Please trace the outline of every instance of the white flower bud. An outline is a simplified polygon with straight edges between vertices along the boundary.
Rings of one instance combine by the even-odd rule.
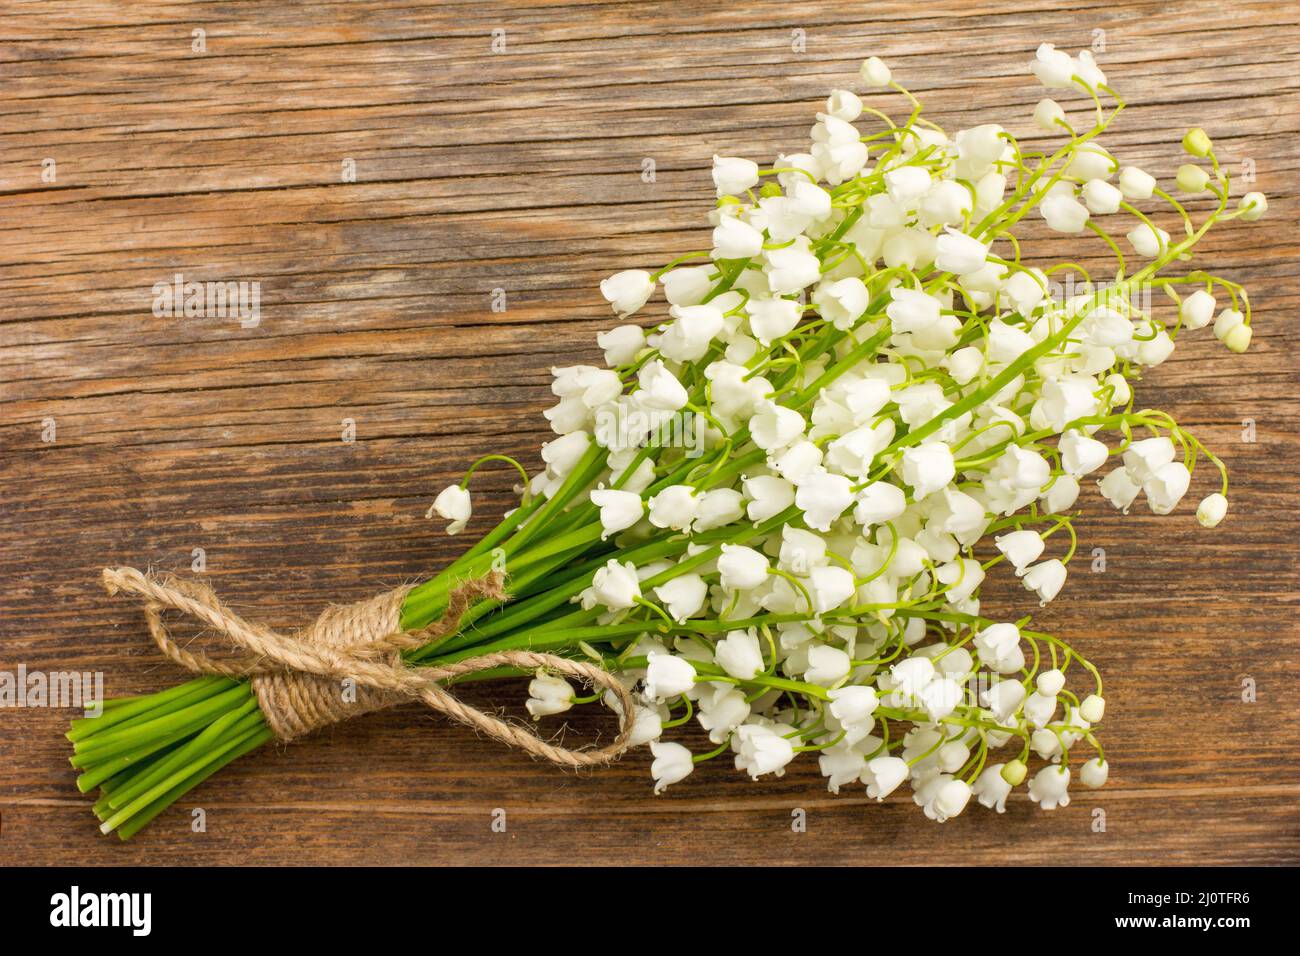
[[[1103,384],[1111,390],[1111,404],[1115,407],[1122,407],[1127,404],[1132,395],[1131,387],[1125,377],[1119,373],[1113,373],[1106,377]]]
[[[1112,214],[1118,211],[1124,195],[1121,190],[1099,178],[1094,178],[1085,183],[1081,191],[1084,201],[1091,213],[1098,215]]]
[[[846,477],[819,468],[797,480],[796,506],[804,512],[805,520],[809,528],[824,532],[829,531],[831,523],[838,519],[842,513],[854,503],[853,483]]]
[[[1225,496],[1219,493],[1213,493],[1202,500],[1198,506],[1196,514],[1198,522],[1205,528],[1214,528],[1222,521],[1227,512],[1228,502]]]
[[[940,180],[935,182],[919,204],[918,212],[925,225],[942,225],[959,224],[971,210],[973,201],[971,191],[953,180]]]
[[[984,366],[985,356],[979,349],[973,346],[966,346],[947,355],[942,363],[948,370],[950,374],[957,383],[963,385],[968,383],[976,377]]]
[[[1098,486],[1103,496],[1116,508],[1126,512],[1141,490],[1141,485],[1133,479],[1126,468],[1116,468],[1098,482]]]
[[[1047,760],[1061,753],[1061,739],[1050,729],[1043,728],[1032,732],[1030,739],[1030,745],[1040,758]]]
[[[902,166],[885,172],[883,177],[889,198],[899,207],[908,208],[912,206],[929,190],[932,180],[928,171],[918,166]]]
[[[712,268],[705,266],[675,268],[662,277],[665,297],[672,306],[688,306],[700,304],[707,295],[712,287],[710,276]]]
[[[1079,708],[1079,715],[1091,724],[1095,724],[1103,720],[1105,709],[1105,700],[1096,694],[1092,694],[1085,698]]]
[[[1014,623],[996,623],[986,628],[976,635],[973,642],[978,652],[982,663],[991,669],[1001,674],[1012,673],[1020,669],[1024,662],[1024,655],[1020,645],[1020,632]]]
[[[861,78],[868,88],[881,88],[889,86],[892,81],[892,73],[885,63],[878,57],[872,56],[864,60],[860,68],[860,74]]]
[[[893,520],[902,514],[906,508],[906,500],[904,492],[898,487],[883,481],[877,481],[859,491],[853,517],[864,528]]]
[[[633,729],[628,741],[629,748],[637,747],[656,740],[661,736],[663,729],[663,718],[657,709],[641,705],[635,705]],[[605,702],[609,704],[610,695],[607,694]]]
[[[1184,192],[1194,194],[1204,191],[1209,181],[1209,175],[1203,168],[1194,164],[1184,164],[1177,169],[1176,180],[1177,187]]]
[[[923,331],[938,323],[941,317],[941,303],[933,297],[921,291],[900,287],[896,287],[890,291],[891,301],[886,308],[886,313],[890,320],[893,330],[898,333]]]
[[[1107,762],[1099,758],[1093,758],[1083,764],[1080,770],[1080,780],[1084,785],[1094,789],[1104,786],[1108,779],[1109,767]]]
[[[710,740],[715,744],[720,744],[751,715],[751,705],[746,701],[744,692],[738,688],[732,687],[720,689],[710,694],[703,694],[700,699],[697,718],[702,728],[708,731]]]
[[[1050,133],[1061,133],[1065,128],[1058,124],[1065,123],[1066,115],[1062,107],[1054,100],[1050,98],[1044,98],[1037,103],[1033,113],[1033,120],[1040,129]]]
[[[953,712],[960,703],[962,696],[961,684],[951,678],[943,677],[930,681],[919,693],[920,700],[930,721],[938,722]]]
[[[1039,209],[1049,228],[1060,233],[1072,234],[1082,232],[1090,216],[1089,209],[1070,195],[1056,193],[1047,195],[1041,202]]]
[[[1065,676],[1061,670],[1054,668],[1039,673],[1036,679],[1037,692],[1045,696],[1055,698],[1061,691],[1065,683]]]
[[[1221,311],[1214,324],[1214,335],[1221,341],[1225,341],[1228,334],[1235,328],[1244,324],[1244,318],[1241,312],[1232,308],[1226,308]]]
[[[1125,197],[1131,200],[1143,200],[1150,199],[1157,184],[1155,178],[1138,168],[1130,166],[1121,170],[1119,181],[1120,188]]]
[[[792,245],[764,251],[763,256],[767,264],[766,271],[771,293],[779,296],[797,293],[821,278],[821,262],[810,250],[809,239],[800,235]]]
[[[1251,222],[1259,220],[1267,211],[1268,205],[1265,194],[1257,191],[1251,191],[1242,196],[1238,203],[1238,208],[1242,211],[1239,217],[1244,221]]]
[[[1225,346],[1231,351],[1238,354],[1243,353],[1248,349],[1252,338],[1252,331],[1250,326],[1242,324],[1231,329],[1223,340]]]
[[[778,450],[786,447],[803,434],[806,423],[801,414],[794,410],[770,401],[764,401],[759,406],[755,415],[751,417],[748,424],[754,443],[764,450]]]
[[[981,702],[992,711],[999,722],[1005,721],[1012,717],[1020,707],[1026,696],[1025,687],[1017,680],[1002,680],[992,686],[981,693]]]
[[[972,794],[971,787],[963,781],[958,779],[951,779],[942,786],[935,797],[932,805],[935,819],[939,822],[944,822],[948,819],[959,815],[965,808]]]
[[[921,690],[935,677],[935,668],[928,658],[916,656],[907,658],[891,667],[890,680],[896,692],[904,702],[910,702],[919,697]]]
[[[768,559],[760,552],[748,547],[723,543],[717,564],[720,575],[722,587],[728,590],[750,590],[763,584],[767,579],[769,566]]]
[[[1056,50],[1052,43],[1043,43],[1037,48],[1036,59],[1030,63],[1031,70],[1043,86],[1050,89],[1069,89],[1073,84],[1073,77],[1075,73],[1075,64],[1072,58],[1063,51]]]
[[[1125,467],[1136,481],[1143,482],[1159,468],[1173,461],[1176,453],[1176,449],[1171,439],[1164,435],[1132,442],[1123,452],[1123,462]]]
[[[1076,61],[1076,73],[1085,84],[1095,89],[1106,83],[1106,78],[1103,72],[1097,65],[1091,51],[1086,49],[1078,53]]]
[[[1168,248],[1169,234],[1158,227],[1154,228],[1146,222],[1141,222],[1125,236],[1134,250],[1138,255],[1151,258],[1161,255]]]
[[[1067,170],[1070,176],[1086,182],[1090,180],[1108,180],[1116,168],[1115,160],[1107,150],[1091,142],[1079,147],[1069,161]]]
[[[723,331],[724,323],[722,312],[713,305],[696,305],[692,306],[672,306],[669,310],[670,316],[675,320],[659,338],[659,350],[664,357],[677,362],[685,363],[698,361],[705,355],[714,337]]]
[[[856,94],[846,90],[835,90],[829,96],[826,103],[826,113],[846,122],[854,122],[862,113],[863,108],[861,100]]]
[[[833,282],[824,282],[817,287],[812,297],[820,316],[841,331],[849,331],[866,310],[870,300],[870,296],[862,280],[856,277],[850,277]]]
[[[795,756],[792,742],[768,727],[754,724],[746,724],[738,728],[733,738],[733,748],[737,750],[736,768],[748,772],[753,779],[768,773],[783,774],[784,768]]]
[[[1202,289],[1196,291],[1183,300],[1180,306],[1180,317],[1184,328],[1190,330],[1200,329],[1210,324],[1214,317],[1214,311],[1217,304],[1215,298],[1207,290]]]
[[[1063,513],[1072,507],[1078,499],[1080,488],[1078,481],[1073,475],[1057,475],[1050,488],[1042,500],[1048,514],[1058,514]]]

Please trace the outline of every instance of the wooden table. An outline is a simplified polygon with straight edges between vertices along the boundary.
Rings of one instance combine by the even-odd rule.
[[[1238,177],[1250,166],[1273,207],[1263,227],[1227,226],[1206,241],[1203,262],[1248,284],[1257,312],[1252,350],[1237,359],[1201,332],[1140,386],[1142,404],[1167,409],[1223,456],[1233,474],[1232,516],[1213,534],[1198,528],[1187,505],[1171,517],[1119,516],[1086,492],[1077,573],[1038,623],[1074,640],[1106,673],[1112,784],[1046,816],[1020,795],[1001,817],[977,807],[942,827],[928,822],[903,794],[877,807],[860,790],[832,797],[810,759],[756,786],[719,760],[656,799],[644,750],[597,774],[560,773],[413,707],[355,721],[288,748],[267,748],[226,769],[126,846],[99,835],[67,763],[66,710],[0,710],[0,860],[18,863],[670,863],[1296,863],[1300,846],[1300,667],[1296,622],[1297,306],[1297,9],[1292,3],[1025,3],[649,3],[497,5],[470,4],[36,4],[0,13],[0,332],[3,504],[0,510],[0,668],[102,671],[112,694],[160,689],[182,676],[151,651],[138,608],[101,591],[97,570],[115,563],[188,571],[201,548],[209,582],[251,617],[282,627],[305,622],[326,602],[356,599],[438,568],[464,545],[422,517],[432,495],[483,452],[510,452],[536,465],[551,366],[596,358],[593,335],[613,321],[595,286],[604,275],[706,246],[710,155],[736,153],[766,161],[801,144],[827,91],[854,81],[862,57],[879,53],[949,129],[995,119],[1032,138],[1029,114],[1041,94],[1025,68],[1039,40],[1089,47],[1131,105],[1107,143],[1126,159],[1170,180],[1186,126],[1204,125]],[[153,315],[153,287],[185,279],[260,282],[260,321]],[[508,508],[510,475],[495,471],[475,480],[481,515]],[[994,575],[987,602],[1009,614],[1029,604],[1007,575]],[[518,683],[466,689],[472,703],[519,705]],[[577,712],[572,733],[610,732],[607,715]],[[1087,243],[1039,237],[1032,252],[1058,257]],[[1106,573],[1087,573],[1090,549],[1105,548]],[[195,807],[206,811],[206,832],[191,832]],[[791,830],[796,808],[807,811],[807,832]]]

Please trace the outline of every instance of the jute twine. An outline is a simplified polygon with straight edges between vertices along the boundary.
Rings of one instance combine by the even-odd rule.
[[[328,607],[313,624],[289,636],[244,619],[226,607],[206,584],[169,575],[158,576],[131,568],[103,569],[103,583],[110,594],[124,592],[144,597],[144,611],[153,641],[167,658],[192,672],[249,679],[269,729],[286,742],[325,726],[408,700],[420,700],[432,709],[500,741],[563,766],[575,768],[607,764],[625,751],[635,720],[635,704],[626,688],[610,673],[594,664],[526,650],[497,652],[438,666],[408,666],[399,654],[456,633],[464,613],[478,600],[504,598],[504,581],[499,572],[460,584],[450,592],[448,607],[441,618],[418,630],[401,631],[399,611],[410,587],[401,587],[357,603]],[[609,689],[619,703],[621,731],[612,743],[599,749],[571,749],[547,743],[530,730],[463,703],[442,684],[447,680],[499,667],[550,671]],[[178,645],[161,618],[166,610],[180,611],[229,639],[245,656],[232,659],[216,659]],[[356,701],[346,700],[342,681],[354,682]]]

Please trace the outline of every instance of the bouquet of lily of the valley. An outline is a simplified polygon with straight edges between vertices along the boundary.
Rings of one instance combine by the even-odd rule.
[[[361,604],[331,609],[306,631],[284,636],[232,614],[202,583],[107,570],[109,587],[143,595],[154,639],[169,656],[203,676],[157,695],[105,703],[103,716],[77,721],[70,732],[82,791],[98,787],[101,829],[129,837],[190,788],[251,748],[411,698],[566,767],[597,764],[646,746],[657,793],[718,757],[755,779],[780,774],[797,758],[816,760],[832,791],[859,785],[881,800],[908,781],[915,802],[937,822],[964,812],[971,798],[999,812],[1018,785],[1044,810],[1068,804],[1070,783],[1101,787],[1109,769],[1096,731],[1106,708],[1098,669],[1054,635],[981,614],[980,586],[988,573],[1015,574],[1041,606],[1061,592],[1077,545],[1071,511],[1085,482],[1125,511],[1140,498],[1158,515],[1175,510],[1203,459],[1217,471],[1195,514],[1209,528],[1225,517],[1227,481],[1222,464],[1168,414],[1135,405],[1131,382],[1170,356],[1178,336],[1209,326],[1231,352],[1244,352],[1251,339],[1249,299],[1236,282],[1184,267],[1197,243],[1216,222],[1259,219],[1267,201],[1251,192],[1230,208],[1229,177],[1204,130],[1188,131],[1176,191],[1214,202],[1200,223],[1151,175],[1112,156],[1103,139],[1124,105],[1087,51],[1073,57],[1044,43],[1030,67],[1045,87],[1086,96],[1080,112],[1043,98],[1032,117],[1052,145],[1032,152],[995,123],[946,134],[874,56],[861,66],[863,85],[900,94],[905,119],[870,107],[850,90],[833,91],[811,130],[811,145],[762,167],[749,159],[715,156],[711,247],[651,271],[620,271],[600,287],[623,323],[597,336],[605,364],[557,367],[541,473],[494,454],[521,472],[521,504],[437,577]],[[526,709],[538,720],[596,700],[614,710],[622,730],[602,749],[569,749],[455,698],[457,681],[532,674]],[[1030,267],[1016,227],[1029,216],[1115,259],[1103,275],[1070,261]],[[175,642],[161,618],[177,608],[228,639],[240,653],[215,657]],[[471,519],[470,478],[477,466],[433,502],[454,535]],[[628,323],[661,290],[670,308],[661,324]],[[696,722],[710,741],[693,752],[672,737]]]

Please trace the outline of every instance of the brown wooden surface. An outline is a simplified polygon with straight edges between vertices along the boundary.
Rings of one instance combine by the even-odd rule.
[[[989,2],[985,3],[474,4],[7,4],[0,8],[0,669],[101,670],[114,694],[161,689],[181,676],[151,652],[138,609],[101,592],[96,573],[106,563],[188,570],[192,548],[206,549],[209,579],[225,598],[272,625],[303,623],[328,600],[353,600],[440,566],[464,546],[421,517],[432,494],[481,453],[504,450],[536,464],[551,364],[594,359],[593,334],[612,320],[595,287],[605,274],[706,246],[712,152],[767,159],[800,146],[827,91],[850,85],[863,56],[881,54],[949,130],[993,119],[1024,135],[1039,91],[1025,66],[1040,39],[1077,49],[1106,31],[1100,62],[1132,105],[1107,145],[1168,180],[1184,128],[1203,124],[1236,174],[1249,159],[1272,206],[1266,227],[1228,226],[1206,241],[1203,262],[1248,284],[1256,307],[1254,347],[1236,360],[1202,332],[1140,386],[1140,403],[1169,410],[1222,455],[1233,473],[1232,515],[1215,533],[1199,530],[1187,505],[1169,518],[1116,515],[1086,491],[1081,548],[1106,548],[1107,572],[1089,574],[1085,560],[1039,623],[1070,638],[1105,671],[1112,784],[1047,815],[1019,796],[1002,817],[977,807],[939,827],[901,795],[877,807],[860,792],[831,797],[811,760],[756,786],[719,760],[655,799],[644,750],[597,774],[563,774],[411,707],[357,721],[288,748],[267,748],[224,770],[128,845],[99,835],[67,763],[66,710],[0,710],[0,861],[19,863],[835,862],[840,863],[1295,863],[1300,857],[1300,712],[1296,612],[1297,312],[1298,14],[1296,3]],[[154,319],[151,287],[179,272],[190,278],[261,281],[261,326],[244,330],[230,319]],[[508,475],[494,471],[476,482],[481,516],[507,508]],[[997,574],[988,591],[993,608],[1028,608],[1024,593]],[[520,703],[520,685],[467,689],[475,704]],[[1034,252],[1078,257],[1076,238],[1040,239]],[[610,732],[608,716],[577,713],[573,733]],[[808,833],[791,833],[792,808],[808,810]],[[191,808],[207,810],[207,833],[190,832]],[[507,810],[507,833],[491,832],[493,808]],[[1258,702],[1241,703],[1243,678],[1257,682]],[[191,30],[202,27],[208,52],[191,53]],[[341,442],[342,419],[356,420],[357,441]],[[507,290],[507,312],[489,309],[496,287]],[[506,30],[506,52],[491,52],[492,29]],[[642,182],[642,159],[655,159],[657,182]],[[57,182],[41,182],[45,158],[57,161]],[[57,421],[57,441],[40,441],[46,418]],[[805,30],[806,52],[791,50],[792,29]],[[347,158],[356,160],[356,183],[340,182]],[[1243,419],[1256,421],[1257,441],[1242,441]]]

